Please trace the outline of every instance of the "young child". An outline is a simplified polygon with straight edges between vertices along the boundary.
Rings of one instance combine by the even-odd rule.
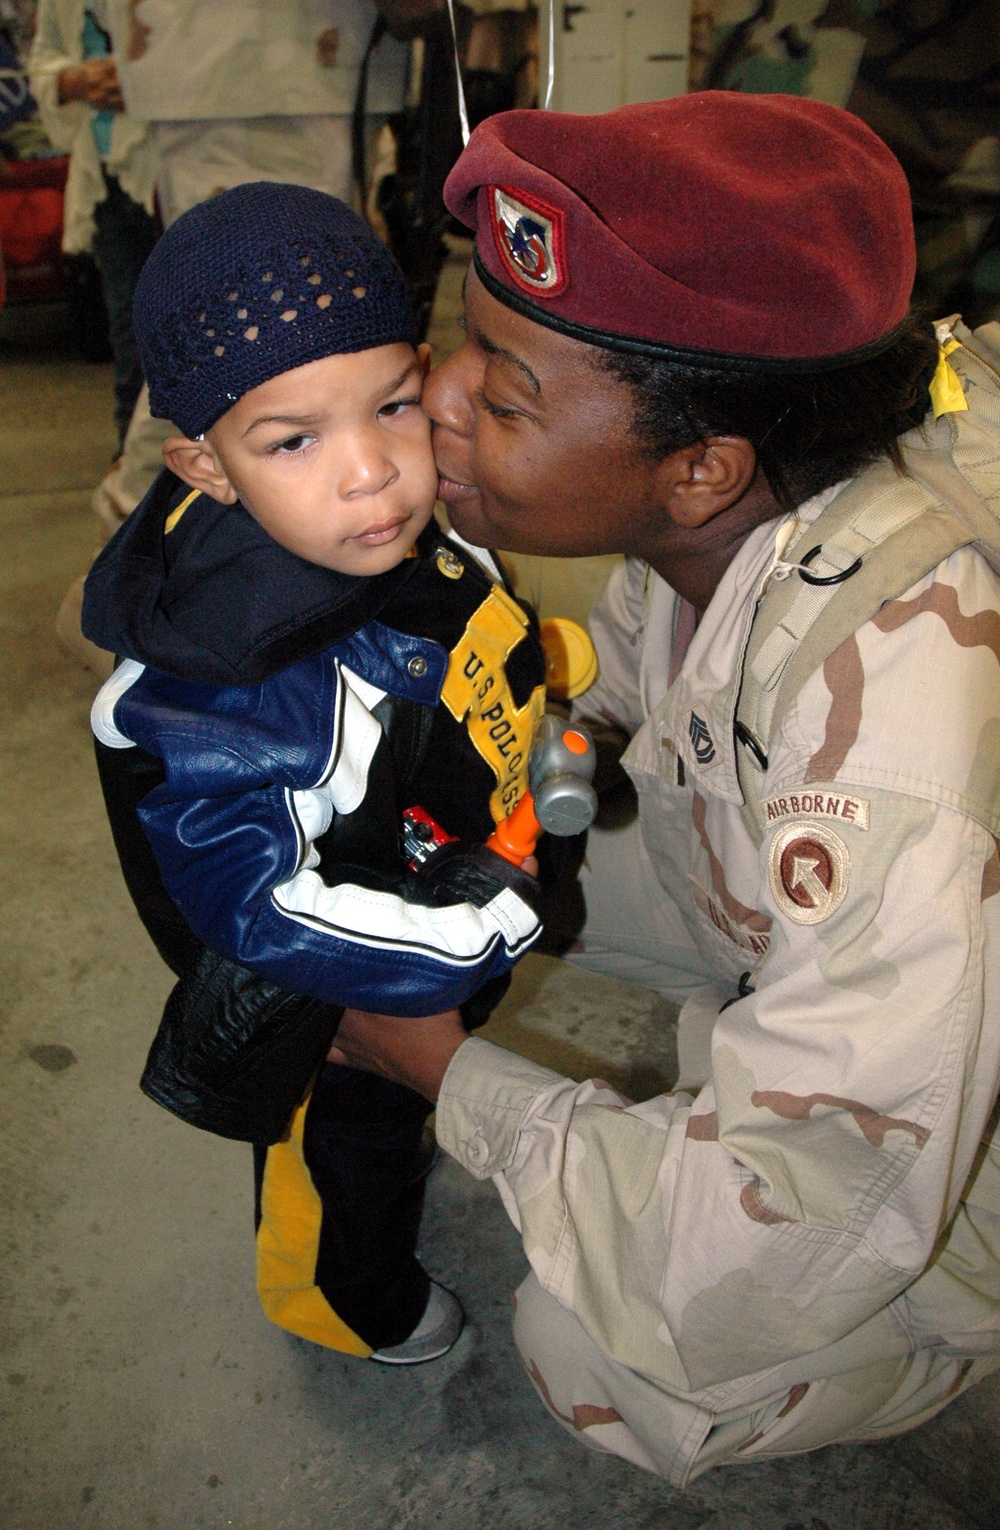
[[[122,660],[92,710],[102,782],[126,883],[163,957],[179,976],[142,1081],[146,1092],[191,1122],[255,1142],[258,1192],[258,1286],[267,1315],[304,1338],[392,1363],[416,1363],[446,1352],[462,1327],[457,1299],[430,1280],[414,1256],[421,1192],[416,1161],[427,1102],[390,1082],[323,1061],[344,1006],[415,1017],[461,1005],[467,1024],[485,1020],[514,963],[539,933],[536,882],[482,844],[525,789],[529,743],[544,706],[544,663],[534,622],[472,551],[443,537],[431,517],[438,482],[420,401],[427,347],[418,348],[402,277],[387,250],[342,202],[298,186],[262,183],[240,186],[196,207],[169,227],[144,268],[135,299],[135,325],[153,410],[183,431],[164,445],[165,468],[142,503],[98,558],[86,583],[84,632]],[[453,838],[421,861],[400,839],[404,812],[415,807]]]

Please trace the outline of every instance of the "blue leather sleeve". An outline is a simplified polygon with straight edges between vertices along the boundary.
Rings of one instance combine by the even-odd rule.
[[[530,893],[504,867],[495,878],[454,874],[454,893],[442,877],[424,882],[404,873],[394,887],[351,866],[349,879],[332,886],[310,867],[310,841],[317,836],[315,803],[325,800],[315,788],[330,777],[336,757],[350,747],[335,659],[329,650],[254,688],[217,688],[181,682],[147,669],[115,704],[114,721],[123,736],[163,760],[166,780],[146,796],[138,811],[168,891],[196,935],[211,948],[287,989],[332,1003],[406,1015],[429,1014],[464,1002],[486,982],[508,971],[541,930]]]

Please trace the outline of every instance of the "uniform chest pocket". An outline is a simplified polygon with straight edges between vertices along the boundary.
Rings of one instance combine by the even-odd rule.
[[[699,928],[717,952],[725,957],[729,971],[735,963],[737,974],[758,961],[767,953],[770,940],[771,917],[741,899],[734,889],[748,883],[757,866],[756,849],[747,841],[742,827],[720,825],[718,810],[713,816],[705,798],[696,790],[691,797],[691,856],[689,876],[689,894],[699,917]],[[746,864],[742,866],[740,857],[746,855]]]
[[[751,912],[751,923],[736,918],[731,905],[717,891],[704,885],[701,879],[692,874],[689,878],[690,894],[697,920],[699,947],[721,964],[728,975],[737,979],[760,960],[768,950],[770,939],[768,917]]]

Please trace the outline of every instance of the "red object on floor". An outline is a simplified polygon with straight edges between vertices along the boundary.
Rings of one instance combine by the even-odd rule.
[[[61,297],[64,290],[62,243],[64,191],[69,157],[59,156],[40,160],[0,161],[0,302]]]

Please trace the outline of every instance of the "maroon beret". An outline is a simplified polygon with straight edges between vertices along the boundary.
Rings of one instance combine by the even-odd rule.
[[[802,97],[710,91],[590,116],[522,110],[498,114],[478,126],[444,187],[448,208],[476,233],[476,270],[493,296],[544,325],[597,344],[682,360],[747,361],[772,371],[840,366],[885,349],[906,317],[916,264],[908,185],[898,161],[874,132],[849,112]]]

